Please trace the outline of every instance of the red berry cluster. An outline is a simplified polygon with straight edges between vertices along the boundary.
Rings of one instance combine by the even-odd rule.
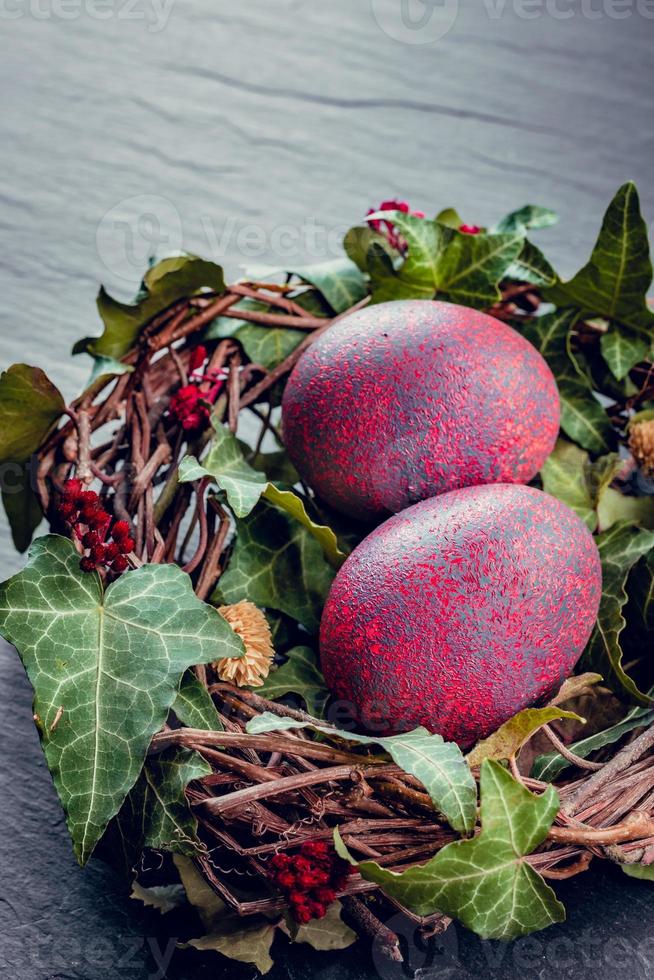
[[[305,842],[297,855],[277,854],[270,861],[271,875],[273,882],[284,894],[289,904],[294,919],[301,924],[324,917],[330,904],[335,900],[337,893],[343,890],[351,867],[346,861],[338,857],[333,849],[326,842]]]
[[[120,573],[126,570],[129,564],[126,556],[134,549],[135,544],[131,536],[128,522],[123,520],[114,522],[109,535],[112,519],[108,512],[103,509],[97,493],[85,490],[82,481],[78,479],[70,479],[65,484],[61,502],[58,507],[58,514],[73,530],[86,552],[80,562],[81,569],[86,572],[94,571],[100,567],[109,567],[115,572]],[[109,536],[114,540],[108,541]]]
[[[191,432],[203,429],[210,422],[210,406],[203,398],[197,385],[189,384],[178,389],[171,399],[169,407],[170,416],[178,422],[184,431]]]

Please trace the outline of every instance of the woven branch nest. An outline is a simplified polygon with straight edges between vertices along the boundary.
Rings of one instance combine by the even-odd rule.
[[[54,529],[68,534],[57,518],[57,499],[65,481],[73,474],[97,485],[103,504],[116,518],[128,520],[134,532],[134,562],[176,562],[190,575],[199,598],[209,597],[229,559],[231,518],[215,496],[208,495],[206,481],[179,485],[176,466],[187,452],[200,452],[210,435],[190,440],[167,411],[174,390],[187,383],[190,357],[208,323],[220,315],[271,327],[290,327],[307,332],[301,344],[272,371],[247,361],[238,342],[231,338],[208,343],[210,373],[224,372],[225,382],[215,410],[235,433],[240,413],[247,409],[260,421],[260,441],[270,426],[270,393],[290,371],[304,350],[335,321],[311,316],[289,296],[293,287],[242,282],[221,294],[204,293],[177,302],[147,324],[133,349],[122,359],[132,372],[98,380],[68,410],[69,420],[46,440],[39,452],[36,486],[42,508]],[[198,820],[203,846],[195,861],[208,882],[229,906],[243,916],[283,911],[285,901],[271,886],[266,864],[274,853],[296,850],[306,840],[330,840],[336,824],[351,852],[397,871],[425,861],[457,836],[436,811],[420,782],[372,750],[321,734],[319,740],[300,729],[258,735],[246,734],[246,722],[265,711],[307,722],[311,716],[286,705],[267,701],[251,691],[222,683],[210,668],[196,668],[212,695],[226,730],[219,732],[168,728],[154,737],[151,753],[172,745],[196,749],[213,768],[213,774],[191,784],[186,794]],[[560,811],[544,843],[525,860],[547,878],[566,878],[586,870],[594,856],[623,863],[648,862],[654,858],[654,730],[653,726],[602,752],[602,761],[591,763],[572,757],[550,729],[553,745],[574,764],[556,785],[561,801]],[[390,956],[398,959],[397,939],[380,921],[399,907],[381,894],[375,886],[352,873],[341,896],[347,913],[360,932],[376,935]],[[533,315],[540,303],[538,291],[530,285],[511,286],[491,313],[503,320]],[[450,921],[439,915],[421,919],[402,908],[428,934],[442,930]],[[245,298],[262,301],[270,312],[233,308]],[[548,785],[520,774],[514,762],[513,773],[533,792]]]

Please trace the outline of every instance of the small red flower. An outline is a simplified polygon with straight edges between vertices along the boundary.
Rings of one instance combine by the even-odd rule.
[[[191,373],[199,369],[204,363],[207,357],[207,349],[202,345],[198,345],[191,353],[189,361],[189,369]]]
[[[304,924],[313,919],[323,918],[329,906],[336,898],[338,892],[343,890],[350,870],[349,864],[337,856],[333,848],[324,841],[304,842],[297,855],[276,855],[271,859],[269,867],[272,881],[285,895],[291,912],[296,922]]]
[[[87,573],[103,567],[110,567],[115,573],[121,573],[130,566],[126,556],[134,550],[135,542],[130,536],[130,528],[127,521],[116,521],[112,530],[113,541],[107,541],[111,524],[111,515],[101,507],[100,498],[97,493],[83,489],[82,481],[78,479],[70,479],[64,486],[61,500],[58,506],[58,515],[62,521],[69,525],[87,553],[80,559],[80,568]]]
[[[461,233],[472,235],[476,235],[481,233],[482,229],[480,226],[468,224],[461,224],[458,229]]]
[[[169,409],[170,416],[178,422],[184,430],[190,432],[199,430],[205,427],[210,421],[210,406],[202,397],[198,387],[194,385],[187,385],[178,389],[171,399]]]

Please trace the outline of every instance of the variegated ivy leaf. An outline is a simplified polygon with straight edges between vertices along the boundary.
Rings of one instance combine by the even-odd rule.
[[[324,298],[336,314],[344,312],[364,298],[367,292],[366,282],[358,266],[347,257],[343,257],[323,262],[294,268],[290,271],[314,287]]]
[[[363,878],[379,885],[385,893],[421,916],[439,912],[456,919],[485,939],[512,939],[565,920],[565,911],[552,890],[525,859],[545,838],[559,807],[558,793],[551,785],[539,796],[534,795],[514,779],[497,761],[484,760],[481,770],[481,832],[476,838],[449,843],[424,865],[412,867],[401,873],[395,873],[369,860],[357,864],[347,850],[337,829],[335,833],[336,848],[340,855],[356,866]]]
[[[547,706],[542,708],[528,708],[521,711],[502,725],[489,737],[479,742],[467,756],[467,761],[470,766],[480,765],[484,759],[504,760],[515,756],[520,749],[542,726],[563,718],[584,721],[578,714],[553,706]]]
[[[139,776],[151,738],[162,726],[177,695],[183,672],[192,665],[243,654],[243,644],[217,611],[195,597],[189,577],[174,565],[147,565],[121,576],[105,590],[97,573],[83,573],[79,567],[79,556],[71,540],[51,534],[34,542],[25,569],[0,586],[0,632],[19,651],[35,693],[34,708],[42,735],[44,752],[66,815],[76,854],[83,865]]]
[[[88,352],[94,355],[118,360],[132,347],[142,328],[151,318],[178,300],[193,295],[205,286],[220,294],[225,288],[222,268],[214,263],[192,255],[167,257],[150,268],[145,275],[140,292],[134,303],[123,303],[112,298],[102,287],[97,298],[97,306],[104,325],[104,331],[100,337],[86,337],[76,343],[72,353]]]
[[[654,547],[654,533],[631,526],[625,522],[615,524],[596,539],[602,564],[603,591],[597,621],[584,656],[585,666],[602,674],[607,685],[620,696],[644,706],[652,705],[652,697],[640,690],[632,678],[625,672],[622,661],[621,635],[626,624],[623,609],[627,602],[626,582],[630,571],[634,565]]]
[[[189,855],[196,853],[200,847],[197,837],[197,821],[187,802],[186,789],[191,781],[210,774],[213,770],[197,752],[172,747],[147,760],[136,783],[129,793],[115,821],[117,833],[122,847],[125,868],[132,869],[136,864],[145,847]]]
[[[214,433],[208,453],[201,462],[191,456],[183,458],[179,467],[179,482],[188,482],[208,477],[212,478],[226,494],[228,502],[236,517],[243,518],[250,514],[262,496],[272,504],[285,511],[302,525],[319,543],[329,561],[337,567],[344,561],[346,556],[340,549],[334,533],[328,526],[318,524],[311,519],[301,498],[293,490],[281,490],[268,480],[264,474],[252,468],[245,458],[240,442],[227,428],[214,420]]]
[[[297,646],[287,652],[288,660],[282,666],[270,672],[263,685],[257,689],[257,693],[267,699],[274,700],[290,693],[298,695],[303,699],[310,714],[315,717],[321,718],[329,696],[324,678],[319,668],[314,650],[307,646]]]
[[[578,315],[573,309],[563,309],[533,319],[523,327],[523,334],[540,352],[548,363],[555,377],[559,390],[561,409],[561,428],[570,438],[584,448],[595,453],[607,453],[614,443],[615,435],[607,414],[594,396],[591,382],[582,370],[571,348],[571,331]]]
[[[479,308],[491,307],[500,297],[499,284],[521,252],[524,242],[524,232],[520,230],[504,234],[468,235],[435,221],[417,218],[397,211],[379,212],[370,217],[383,218],[393,222],[408,244],[407,257],[398,272],[390,280],[387,290],[395,291],[395,295],[385,295],[385,298],[398,298],[440,296],[451,301]],[[381,277],[370,274],[374,282]]]
[[[277,730],[311,727],[325,735],[366,745],[378,745],[389,755],[398,766],[421,781],[428,792],[435,806],[445,817],[453,828],[462,833],[469,833],[475,826],[477,793],[475,782],[459,748],[455,743],[445,742],[441,736],[420,727],[409,733],[383,737],[366,736],[276,716],[270,713],[265,713],[250,720],[247,725],[247,732],[254,734]]]
[[[312,634],[318,631],[321,612],[334,576],[334,569],[327,561],[322,547],[309,531],[285,512],[263,500],[248,517],[237,520],[237,533],[229,563],[211,599],[214,603],[234,603],[246,598],[259,606],[284,613],[300,623]]]
[[[588,262],[571,280],[565,283],[561,282],[545,293],[546,299],[560,306],[572,306],[585,317],[600,316],[649,336],[654,326],[654,315],[647,306],[646,297],[652,281],[652,273],[647,228],[641,214],[638,194],[634,183],[628,182],[619,189],[606,211],[598,238]]]
[[[179,721],[186,727],[209,731],[223,730],[223,725],[213,700],[206,688],[198,679],[192,669],[188,669],[183,676],[177,696],[173,704],[172,709]]]

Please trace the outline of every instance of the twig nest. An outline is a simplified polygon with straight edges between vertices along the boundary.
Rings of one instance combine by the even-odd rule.
[[[654,476],[654,418],[635,423],[630,427],[629,440],[629,449],[645,475],[649,477]]]
[[[274,652],[270,627],[264,613],[250,601],[242,600],[235,604],[219,607],[218,611],[241,638],[245,646],[245,655],[240,658],[225,658],[215,662],[213,666],[221,680],[228,682],[240,687],[247,686],[262,686],[272,664]]]

